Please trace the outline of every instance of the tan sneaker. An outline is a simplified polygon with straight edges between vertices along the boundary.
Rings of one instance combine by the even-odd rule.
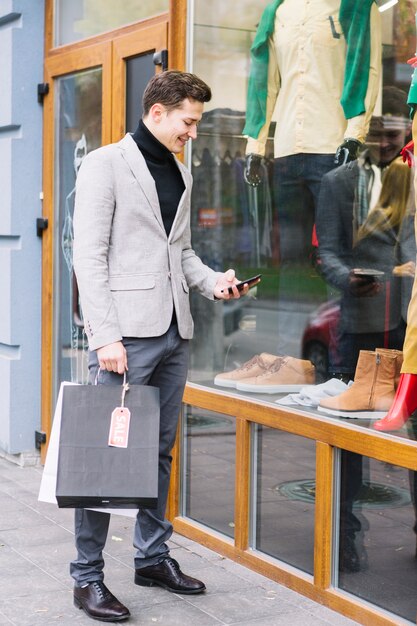
[[[229,372],[225,372],[217,375],[214,379],[214,384],[225,387],[236,388],[237,382],[243,379],[256,376],[268,370],[269,367],[280,357],[267,353],[262,353],[259,355],[255,355],[248,361],[238,368]]]
[[[378,419],[384,417],[392,404],[395,395],[394,384],[396,368],[397,355],[388,354],[392,351],[380,351],[376,352],[364,350],[360,351],[353,384],[345,391],[337,396],[321,400],[318,407],[320,411],[336,416],[360,419]]]
[[[267,371],[257,376],[243,379],[237,383],[237,389],[242,391],[260,393],[287,393],[299,391],[303,387],[310,384],[314,384],[315,380],[315,367],[310,361],[297,359],[293,357],[285,356],[287,357],[279,357],[270,367]]]

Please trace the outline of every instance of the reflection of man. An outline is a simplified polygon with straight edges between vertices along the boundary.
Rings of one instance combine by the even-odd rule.
[[[135,583],[144,586],[160,585],[169,591],[187,594],[203,592],[205,587],[203,583],[182,573],[177,562],[170,557],[167,543],[173,527],[165,518],[172,452],[188,366],[188,341],[194,332],[189,303],[189,289],[193,288],[209,299],[239,297],[233,270],[220,275],[202,263],[190,246],[190,208],[191,178],[189,172],[173,155],[182,151],[189,139],[195,139],[205,103],[212,97],[209,87],[195,75],[170,70],[154,76],[146,87],[143,98],[143,118],[133,136],[128,134],[120,142],[93,151],[85,157],[77,179],[76,204],[74,220],[74,266],[78,281],[86,331],[89,341],[91,379],[101,367],[100,384],[121,385],[120,376],[128,369],[129,383],[154,385],[160,389],[160,432],[158,506],[155,510],[142,510],[138,512],[134,535],[135,557]],[[107,621],[118,621],[129,617],[129,610],[115,598],[103,583],[103,550],[107,536],[110,514],[77,508],[75,515],[75,532],[77,556],[71,565],[71,573],[75,581],[74,602],[92,618]],[[232,297],[228,293],[228,286],[232,286]]]
[[[73,219],[75,196],[75,183],[74,187],[66,197],[65,202],[65,211],[64,220],[61,237],[61,246],[63,255],[68,271],[68,293],[71,313],[69,319],[69,329],[71,340],[71,348],[73,351],[70,358],[71,368],[71,381],[76,382],[82,382],[85,380],[84,371],[84,360],[79,358],[78,353],[79,347],[85,348],[85,336],[82,332],[82,321],[78,313],[79,308],[78,303],[78,287],[73,272]],[[76,144],[74,150],[74,158],[73,162],[74,170],[74,180],[75,182],[79,169],[84,158],[87,153],[87,142],[84,132]]]
[[[276,120],[274,140],[274,178],[273,193],[279,232],[279,301],[284,302],[293,289],[294,277],[311,271],[309,259],[317,204],[322,177],[345,159],[354,159],[365,139],[377,96],[379,84],[381,45],[380,40],[380,16],[373,0],[277,0],[269,3],[262,15],[251,51],[251,66],[248,90],[246,123],[243,133],[248,135],[246,150],[247,158],[245,176],[251,186],[259,184],[262,174],[261,161],[264,154],[271,118]],[[291,354],[287,317],[281,309],[278,313],[278,352]]]
[[[356,315],[355,298],[376,296],[379,286],[377,282],[371,282],[365,277],[356,276],[352,271],[355,265],[355,246],[358,236],[358,232],[368,216],[369,211],[377,204],[382,185],[381,178],[385,169],[400,152],[410,132],[406,94],[395,87],[386,87],[383,91],[383,116],[372,118],[365,150],[358,160],[344,165],[329,173],[323,178],[317,211],[316,221],[322,274],[329,284],[342,292],[342,310],[339,340],[333,343],[338,346],[338,355],[330,354],[330,373],[343,373],[352,378],[360,349],[373,349],[367,340],[369,333],[385,330],[384,310],[380,311],[380,315],[360,318]],[[399,233],[400,241],[395,251],[400,264],[412,259],[414,243],[412,221],[409,215]],[[408,300],[406,292],[409,285],[404,285],[402,308],[399,297],[395,308],[391,313],[391,329],[405,319]],[[395,309],[399,313],[394,321]]]
[[[381,336],[385,328],[385,306],[369,315],[363,314],[363,309],[357,306],[358,302],[371,303],[375,297],[379,297],[380,284],[354,275],[352,270],[355,265],[355,245],[360,237],[361,227],[366,223],[370,210],[374,208],[380,198],[382,173],[399,154],[410,131],[406,94],[395,87],[386,87],[383,91],[383,116],[372,118],[365,150],[358,160],[340,167],[323,177],[316,219],[321,269],[330,286],[339,289],[342,293],[340,328],[337,329],[337,338],[331,342],[336,348],[335,354],[330,353],[330,373],[347,381],[353,378],[360,349],[374,350],[385,345]],[[339,572],[356,572],[366,566],[366,551],[357,538],[361,536],[362,524],[353,507],[363,481],[363,457],[342,449],[341,456],[340,519],[339,536]],[[392,242],[399,236],[401,245],[391,253],[399,258],[405,248],[414,246],[412,219],[408,217],[408,229],[404,220],[397,232],[381,233],[379,244],[384,243],[384,248],[379,247],[382,262]],[[406,294],[401,304],[402,297],[395,304],[395,311],[390,312],[393,326],[389,338],[395,345],[389,346],[401,348],[408,300]],[[364,238],[356,250],[367,248]],[[408,249],[407,258],[413,253]]]

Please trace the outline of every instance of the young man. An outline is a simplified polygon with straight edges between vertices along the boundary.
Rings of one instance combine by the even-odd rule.
[[[154,76],[146,87],[143,97],[143,118],[134,134],[128,134],[118,143],[99,148],[85,157],[77,179],[74,221],[74,263],[90,350],[89,363],[91,381],[100,367],[99,384],[121,384],[121,375],[127,370],[130,384],[148,384],[160,388],[160,432],[158,506],[155,510],[142,510],[138,512],[134,535],[135,559],[135,583],[142,586],[160,585],[169,591],[185,594],[204,592],[203,583],[182,573],[177,562],[169,556],[167,541],[172,533],[172,525],[164,518],[170,477],[171,457],[187,372],[188,342],[194,332],[189,302],[189,288],[196,289],[208,299],[239,298],[234,270],[219,274],[203,264],[190,246],[190,201],[192,180],[188,171],[173,155],[181,152],[188,141],[195,138],[205,102],[211,99],[211,89],[195,75],[169,70]],[[77,508],[75,515],[76,558],[71,564],[71,574],[75,580],[74,603],[94,619],[105,621],[120,621],[129,618],[129,610],[115,598],[103,583],[104,560],[102,554],[107,536],[110,514]]]

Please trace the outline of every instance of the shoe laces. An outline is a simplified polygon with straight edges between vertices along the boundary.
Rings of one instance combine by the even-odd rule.
[[[102,581],[95,581],[91,583],[89,583],[93,586],[101,600],[105,600],[111,597],[112,595],[110,591]]]
[[[164,560],[169,564],[170,564],[177,573],[180,573],[180,568],[179,564],[176,560],[171,557],[168,557]]]
[[[278,357],[271,365],[268,369],[267,372],[270,373],[277,372],[281,367],[284,363],[285,361],[286,360],[281,357]]]
[[[239,369],[242,370],[246,370],[251,368],[252,366],[253,365],[258,364],[259,360],[259,355],[254,355],[252,358],[243,364],[242,365]]]

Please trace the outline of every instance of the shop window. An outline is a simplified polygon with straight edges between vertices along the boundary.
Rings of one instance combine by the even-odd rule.
[[[397,466],[343,451],[341,455],[341,468],[339,510],[340,516],[338,539],[339,545],[337,570],[339,588],[362,599],[366,600],[414,623],[417,605],[414,591],[417,585],[416,550],[416,473]]]
[[[338,418],[366,418],[365,428],[388,413],[397,388],[415,268],[414,197],[413,172],[398,155],[412,135],[407,98],[412,71],[406,61],[416,51],[415,3],[401,0],[380,14],[376,3],[370,3],[361,28],[352,27],[343,12],[343,2],[313,2],[277,3],[276,13],[264,12],[267,2],[240,2],[238,12],[234,2],[194,0],[191,45],[194,71],[211,85],[214,99],[208,104],[188,157],[194,180],[192,200],[192,244],[203,261],[219,272],[233,266],[240,280],[261,273],[262,281],[243,299],[210,305],[194,294],[192,301],[196,329],[191,354],[190,381],[249,397],[280,401],[288,392],[298,395],[285,401],[296,407],[302,406],[331,420]],[[320,397],[299,400],[303,386],[327,384]],[[348,60],[353,50],[360,53],[362,61],[354,70]],[[357,372],[356,390],[343,395]]]
[[[315,465],[315,442],[305,438],[262,426],[255,426],[254,451],[254,459],[252,541],[254,548],[313,575],[314,539]]]
[[[54,7],[54,46],[67,44],[111,30],[168,11],[169,0],[125,0],[121,2],[117,0],[70,0],[55,0]]]
[[[230,537],[234,537],[234,509],[236,433],[235,420],[227,416],[185,405],[183,421],[184,437],[182,499],[183,497],[183,514],[192,519],[201,523],[210,528]]]

